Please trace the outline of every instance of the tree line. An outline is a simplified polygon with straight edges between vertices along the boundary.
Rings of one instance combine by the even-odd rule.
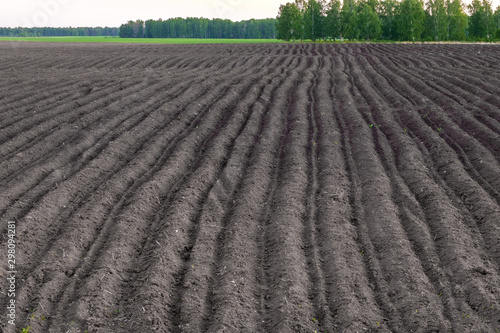
[[[64,28],[44,27],[24,28],[20,27],[16,28],[4,28],[0,27],[0,36],[5,37],[48,37],[59,36],[57,37],[66,36],[119,36],[119,27],[79,27],[71,28],[73,27]]]
[[[237,22],[225,19],[187,18],[173,18],[165,20],[160,19],[141,21],[143,20],[130,21],[120,26],[119,36],[126,38],[215,38],[248,39],[276,39],[276,19],[254,19]]]
[[[278,39],[287,40],[300,40],[309,39],[314,40],[325,39],[376,40],[422,41],[462,41],[466,40],[483,41],[500,40],[500,6],[493,12],[490,0],[474,0],[467,6],[460,0],[424,0],[342,0],[329,0],[297,0],[280,6],[276,26]]]

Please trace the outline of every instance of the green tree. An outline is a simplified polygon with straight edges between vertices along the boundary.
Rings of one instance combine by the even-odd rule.
[[[447,39],[460,41],[465,40],[466,36],[465,33],[467,25],[467,16],[463,10],[464,6],[461,0],[452,0],[454,1],[447,0],[446,7],[447,5],[447,16],[448,14],[447,23]]]
[[[296,4],[294,3],[288,3],[285,5],[281,5],[279,13],[276,22],[277,38],[287,41],[293,39],[293,40],[302,38],[303,34],[302,26],[303,26],[302,20],[302,16]]]
[[[357,23],[357,8],[355,0],[344,0],[340,14],[341,20],[341,37],[343,36],[350,39],[354,39],[358,36]]]
[[[484,9],[483,8],[480,0],[474,0],[468,5],[469,15],[470,15],[469,22],[469,36],[472,38],[479,38],[484,37],[484,30],[482,22],[482,17]]]
[[[119,36],[125,38],[140,38],[144,37],[144,21],[140,20],[136,20],[135,22],[133,21],[128,21],[127,24],[123,24],[120,28],[120,31]],[[87,36],[90,36],[95,35],[95,31],[89,29],[86,33]]]
[[[500,29],[500,4],[496,9],[494,15],[494,20],[495,24],[494,25],[497,30]]]
[[[420,39],[423,31],[424,31],[425,12],[423,8],[423,4],[422,0],[404,0],[399,4],[398,13],[396,18],[397,22],[398,36],[401,40],[415,41]]]
[[[137,20],[134,27],[134,32],[135,36],[133,37],[139,38],[143,38],[144,36],[144,21],[140,20]]]
[[[305,13],[304,12],[307,6],[307,0],[295,0],[295,4],[297,8],[298,8],[301,13]]]
[[[382,34],[383,38],[391,40],[395,38],[395,22],[396,12],[398,5],[396,0],[383,0],[380,4],[380,17],[382,25]]]
[[[156,22],[154,20],[150,19],[145,21],[145,37],[148,38],[153,38],[153,35],[154,27],[156,24]]]
[[[491,7],[491,2],[484,0],[473,0],[468,7],[470,15],[469,24],[469,36],[473,39],[491,39],[494,30],[494,19]]]
[[[331,0],[327,6],[325,21],[325,35],[334,39],[339,36],[340,36],[341,32],[341,15],[340,17],[341,4],[340,0]]]
[[[436,41],[445,40],[447,36],[447,30],[448,22],[447,12],[444,0],[428,0],[427,5],[427,10],[428,14],[427,16],[428,20],[430,20],[427,26],[427,35],[431,37]]]
[[[494,39],[495,38],[496,40],[500,40],[500,6],[497,6],[497,7],[494,14],[494,27],[496,30]]]
[[[494,38],[497,29],[496,26],[495,18],[492,7],[492,2],[488,0],[483,0],[484,13],[484,17],[486,32],[486,36],[488,40],[490,40]]]
[[[372,6],[368,5],[364,5],[361,11],[358,15],[358,26],[360,37],[366,40],[375,39],[379,38],[382,30],[381,26],[381,22],[376,12],[372,8]]]
[[[134,33],[132,25],[129,23],[132,21],[130,21],[126,24],[122,24],[119,29],[119,37],[122,38],[132,38],[134,35]]]
[[[324,20],[323,11],[323,7],[321,3],[315,0],[309,0],[304,11],[304,38],[313,40],[314,41],[318,39],[323,38],[323,18]]]
[[[381,4],[379,1],[380,0],[364,0],[359,2],[363,5],[359,8],[362,9],[358,12],[361,12],[364,6],[366,5],[370,6],[373,11],[373,12],[378,13],[380,12],[380,8]]]

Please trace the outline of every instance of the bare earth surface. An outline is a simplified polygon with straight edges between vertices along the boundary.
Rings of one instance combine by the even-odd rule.
[[[15,332],[7,322],[7,221],[16,221],[16,281],[17,329],[30,326],[30,332],[347,332],[500,332],[500,45],[291,45],[138,45],[5,43],[0,43],[0,228],[1,269],[0,296],[0,331]]]

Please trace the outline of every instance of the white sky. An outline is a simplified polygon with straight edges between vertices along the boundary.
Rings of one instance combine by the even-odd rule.
[[[48,26],[52,27],[103,26],[117,27],[129,20],[144,19],[166,19],[174,17],[191,17],[226,18],[235,21],[250,19],[275,18],[278,12],[279,5],[293,0],[2,0],[0,11],[0,27],[19,27]],[[493,0],[493,9],[500,5],[500,0]],[[471,0],[465,0],[466,4]]]
[[[17,27],[48,26],[52,27],[103,26],[117,27],[129,20],[144,19],[166,19],[174,17],[191,17],[224,18],[239,21],[254,18],[273,18],[277,16],[280,4],[291,0],[1,0],[0,13],[0,27]]]

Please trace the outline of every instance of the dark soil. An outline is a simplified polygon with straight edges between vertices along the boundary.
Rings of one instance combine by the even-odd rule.
[[[500,48],[496,45],[379,45],[375,44],[173,45],[58,44],[0,42],[0,223],[0,248],[7,254],[7,222],[16,220],[16,326],[7,323],[7,255],[0,264],[0,332],[15,332],[29,326],[32,332],[494,332],[500,329]]]

